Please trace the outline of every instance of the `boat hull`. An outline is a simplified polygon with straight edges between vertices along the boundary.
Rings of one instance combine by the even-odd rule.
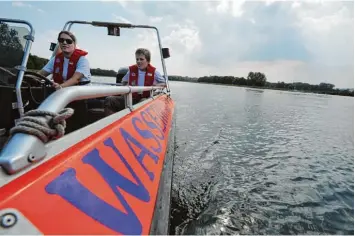
[[[80,234],[84,235],[101,234],[122,234],[126,235],[169,234],[168,229],[170,210],[170,201],[174,140],[175,108],[173,100],[168,95],[161,95],[89,136],[21,175],[3,185],[0,189],[0,209],[2,216],[14,213],[17,221],[10,228],[2,228],[2,233],[9,234],[13,232],[29,234]],[[77,136],[83,134],[90,127],[86,127],[71,134]],[[167,222],[159,221],[162,216]]]

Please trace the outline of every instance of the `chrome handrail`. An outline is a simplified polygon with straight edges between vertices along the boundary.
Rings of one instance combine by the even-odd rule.
[[[159,86],[120,86],[98,85],[92,85],[88,86],[73,86],[64,88],[56,91],[41,103],[37,110],[41,110],[58,113],[70,103],[74,101],[116,95],[126,95],[128,103],[127,106],[132,108],[132,93],[136,92],[151,91],[163,88]],[[45,143],[35,136],[21,133],[16,133],[9,141],[0,154],[0,165],[10,174],[14,174],[30,165],[43,159],[46,155]],[[41,117],[42,120],[48,122],[47,117]],[[20,144],[22,148],[18,148]]]

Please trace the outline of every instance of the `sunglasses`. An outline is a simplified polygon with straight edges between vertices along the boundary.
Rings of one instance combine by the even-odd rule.
[[[67,42],[65,43],[69,44],[72,44],[73,42],[73,40],[71,39],[60,38],[57,40],[61,43]]]

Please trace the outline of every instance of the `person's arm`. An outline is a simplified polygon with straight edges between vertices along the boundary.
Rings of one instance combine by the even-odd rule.
[[[52,57],[48,62],[41,70],[37,71],[37,73],[42,75],[46,77],[51,74],[53,73],[54,61],[55,57]]]
[[[36,72],[41,75],[46,77],[50,75],[52,73],[48,73],[50,72],[43,70],[45,69],[42,69]]]
[[[82,78],[86,78],[90,79],[91,75],[90,70],[90,66],[89,62],[86,57],[82,56],[79,60],[77,64],[76,70],[75,72],[71,78],[66,80],[65,82],[60,85],[62,88],[67,87],[78,84],[81,80]]]
[[[55,57],[52,57],[48,62],[41,70],[37,71],[37,73],[42,75],[46,77],[50,75],[51,74],[53,74],[54,64]],[[60,85],[57,83],[53,82],[52,86],[56,89],[60,88]]]
[[[122,85],[122,86],[126,86],[128,83],[129,76],[130,72],[129,68],[127,72],[125,75],[122,79],[121,81]]]
[[[62,88],[67,87],[78,84],[83,77],[84,79],[84,75],[83,74],[79,72],[75,72],[72,77],[68,80],[61,84],[60,85]]]
[[[154,79],[155,77],[154,81],[153,86],[157,86],[164,87],[166,86],[166,82],[164,77],[156,70],[155,72]]]

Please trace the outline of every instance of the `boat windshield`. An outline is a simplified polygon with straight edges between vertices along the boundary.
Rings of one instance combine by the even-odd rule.
[[[24,54],[24,50],[26,42],[24,36],[29,34],[29,30],[26,26],[22,26],[18,24],[5,22],[0,22],[0,67],[10,71],[14,74],[18,74],[14,67],[21,65]],[[0,70],[0,84],[2,83],[9,84],[10,75],[2,70]]]

